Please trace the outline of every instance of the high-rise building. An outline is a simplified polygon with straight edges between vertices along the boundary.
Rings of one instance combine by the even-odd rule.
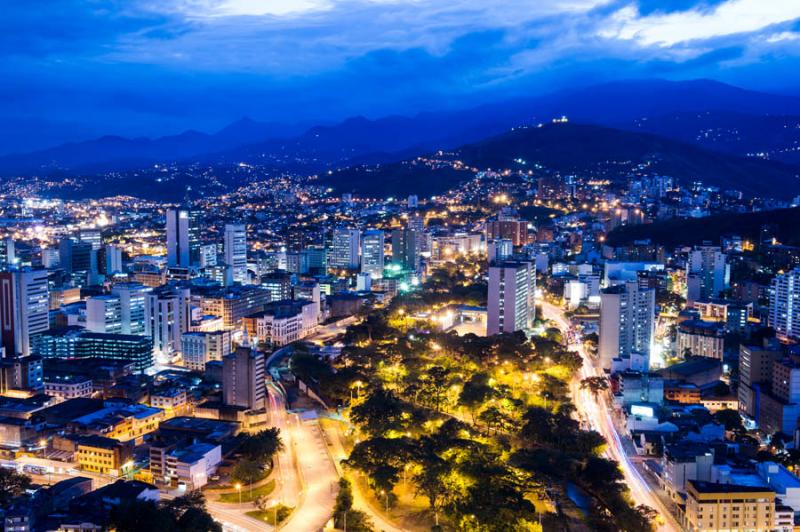
[[[363,233],[361,244],[362,244],[361,255],[361,273],[369,273],[373,280],[381,279],[383,275],[384,263],[384,232],[380,230],[368,230]]]
[[[392,262],[401,265],[403,269],[412,270],[416,270],[419,266],[419,252],[417,244],[417,233],[409,229],[397,229],[392,232]]]
[[[231,353],[231,331],[224,330],[222,331],[200,332],[187,332],[182,335],[182,353],[185,367],[193,371],[204,371],[206,363],[210,361],[221,361],[224,357]]]
[[[720,246],[699,245],[689,252],[686,269],[687,285],[687,300],[690,302],[718,297],[721,292],[729,287],[730,267],[726,261],[727,256],[721,250]]]
[[[528,222],[523,220],[511,219],[499,219],[487,221],[486,228],[486,235],[488,241],[499,239],[507,239],[511,240],[514,246],[520,246],[528,243]]]
[[[43,358],[61,358],[65,359],[80,358],[89,358],[105,360],[116,360],[128,363],[133,363],[135,371],[144,372],[153,365],[153,345],[151,339],[145,336],[139,335],[116,334],[91,332],[77,327],[69,327],[60,329],[52,329],[36,337],[34,344],[34,352]]]
[[[498,240],[493,240],[488,243],[488,258],[489,262],[502,261],[509,259],[513,254],[513,242],[508,239],[496,239]]]
[[[103,333],[122,333],[122,311],[120,297],[117,295],[103,295],[90,297],[86,301],[86,327],[88,331]]]
[[[152,339],[154,355],[168,359],[173,353],[180,351],[181,346],[181,335],[190,329],[190,290],[186,288],[177,288],[167,287],[145,294],[145,335]]]
[[[246,227],[242,224],[225,224],[224,245],[225,263],[233,268],[233,278],[234,282],[244,283],[247,282],[247,244]]]
[[[634,354],[643,355],[645,359],[649,358],[654,331],[655,299],[655,290],[651,288],[642,288],[637,281],[629,281],[606,289],[601,292],[599,345],[599,357],[603,368],[610,368],[614,359],[630,357]]]
[[[800,338],[800,266],[790,271],[776,276],[771,283],[769,297],[769,325],[781,336],[788,338]]]
[[[103,242],[102,235],[102,231],[98,229],[81,229],[79,233],[79,237],[81,242],[87,242],[91,244],[93,250],[97,251],[101,249]]]
[[[7,357],[18,355],[26,356],[30,354],[31,338],[49,329],[49,309],[48,272],[44,270],[15,270],[11,271],[0,272],[0,326],[3,346]]]
[[[253,350],[245,342],[232,353],[223,357],[223,401],[225,405],[243,407],[254,410],[264,408],[266,396],[265,375],[265,359],[263,353]]]
[[[489,269],[488,304],[487,312],[488,318],[487,331],[489,335],[512,332],[529,329],[535,316],[535,303],[534,299],[536,274],[534,264],[530,262],[503,262],[491,265]]]
[[[103,248],[104,266],[103,273],[107,275],[111,275],[122,272],[122,248],[116,245],[109,244]]]
[[[59,262],[60,266],[67,274],[71,275],[74,282],[81,285],[86,284],[88,274],[97,272],[97,254],[91,242],[77,242],[69,238],[63,238],[59,244]]]
[[[336,228],[333,233],[332,248],[329,258],[329,264],[331,268],[338,269],[353,269],[358,268],[359,264],[360,232],[356,229],[340,228]]]
[[[6,238],[0,239],[0,266],[6,266],[14,264],[16,256],[15,253],[15,242],[12,238],[8,237]]]
[[[146,294],[152,291],[152,288],[136,283],[122,283],[112,286],[112,294],[117,295],[120,301],[121,323],[121,333],[126,334],[141,335],[145,334],[145,308]]]
[[[758,421],[760,416],[762,391],[770,388],[773,374],[773,365],[783,357],[782,351],[775,345],[753,345],[741,344],[739,351],[739,383],[737,392],[740,412]]]
[[[187,267],[200,265],[200,231],[198,213],[187,208],[168,209],[166,215],[167,253],[168,267]]]

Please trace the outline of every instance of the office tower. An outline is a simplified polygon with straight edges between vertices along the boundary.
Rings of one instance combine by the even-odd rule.
[[[59,248],[53,247],[49,248],[43,248],[41,252],[41,258],[42,266],[47,269],[56,268],[60,265],[60,257]]]
[[[409,209],[413,209],[418,208],[419,205],[418,200],[418,196],[416,195],[409,195],[407,199],[407,206]]]
[[[181,339],[183,360],[186,367],[193,371],[204,371],[206,363],[210,361],[222,361],[223,357],[231,353],[231,331],[215,331],[211,332],[188,332],[183,334]]]
[[[300,274],[324,274],[327,266],[327,250],[321,246],[311,246],[302,250],[300,254]]]
[[[372,287],[372,279],[370,274],[366,272],[362,272],[357,274],[356,283],[356,291],[370,291]]]
[[[93,332],[122,334],[122,314],[120,298],[116,295],[105,295],[91,297],[86,300],[86,329]]]
[[[265,407],[266,391],[265,380],[265,361],[263,353],[253,350],[246,344],[241,345],[232,353],[223,357],[223,401],[225,405],[242,407],[250,409],[260,409]]]
[[[392,232],[392,262],[396,264],[400,264],[403,269],[412,270],[416,270],[419,265],[419,252],[417,246],[417,233],[409,229],[397,229]]]
[[[200,256],[199,267],[204,268],[218,265],[217,256],[217,244],[208,244],[200,246]]]
[[[503,261],[509,259],[513,254],[513,242],[508,239],[497,239],[489,242],[488,247],[488,258],[489,262]]]
[[[147,293],[145,297],[145,335],[152,339],[154,353],[164,358],[168,358],[174,353],[180,350],[182,334],[189,331],[190,323],[190,290],[186,288],[167,288]]]
[[[687,298],[689,302],[719,297],[720,293],[729,287],[730,268],[726,261],[726,257],[719,246],[702,245],[694,247],[688,254],[686,271],[687,283]]]
[[[243,224],[225,224],[224,243],[225,263],[233,268],[233,282],[246,283],[248,279],[247,272],[247,248],[246,229]]]
[[[106,275],[111,275],[122,272],[122,248],[116,245],[108,244],[102,249],[103,253],[103,267],[102,272]]]
[[[353,269],[358,268],[359,264],[360,232],[356,229],[340,228],[336,228],[333,233],[332,249],[329,258],[330,267],[336,269]]]
[[[59,244],[59,260],[60,266],[66,273],[71,275],[75,281],[82,282],[86,282],[86,277],[88,273],[97,273],[97,255],[90,242],[77,242],[69,238],[63,238]]]
[[[39,356],[30,355],[32,356],[14,357],[7,357],[0,360],[0,395],[6,395],[12,391],[34,392],[39,393],[44,390],[44,382],[42,358]]]
[[[488,304],[487,312],[488,316],[487,333],[491,335],[526,330],[530,328],[535,315],[535,303],[534,299],[536,275],[534,263],[528,262],[504,262],[491,265],[489,269]]]
[[[284,271],[276,271],[261,277],[261,287],[269,291],[270,295],[269,301],[278,301],[292,298],[292,275]]]
[[[407,228],[415,232],[416,233],[418,253],[430,252],[430,235],[425,230],[425,217],[418,212],[414,212],[408,219]]]
[[[166,215],[167,253],[168,267],[187,267],[200,265],[200,239],[199,214],[195,211],[183,207],[178,209],[168,209]]]
[[[645,359],[649,359],[654,330],[655,290],[651,288],[641,288],[636,280],[626,282],[601,291],[599,349],[599,357],[603,368],[610,368],[612,360],[618,358],[627,358],[634,354],[644,355]]]
[[[97,229],[81,229],[79,233],[79,241],[91,244],[93,250],[97,251],[97,250],[101,249],[103,243],[101,230]]]
[[[48,275],[46,270],[0,271],[0,323],[2,338],[2,344],[5,349],[5,357],[11,357],[17,355],[28,356],[31,351],[31,340],[35,335],[46,331],[49,327],[49,308]]]
[[[771,282],[769,297],[769,326],[773,327],[778,335],[787,338],[795,338],[800,337],[800,266],[786,273],[778,275]]]
[[[366,230],[362,236],[361,263],[361,273],[368,273],[373,280],[381,279],[383,277],[384,261],[384,232],[380,230]]]
[[[499,239],[507,239],[511,240],[514,246],[520,246],[528,243],[528,222],[523,220],[511,219],[501,219],[487,221],[486,228],[486,235],[488,241]]]
[[[121,322],[121,334],[141,335],[145,334],[145,309],[146,295],[153,289],[137,283],[121,283],[112,286],[112,293],[118,297],[120,302]]]

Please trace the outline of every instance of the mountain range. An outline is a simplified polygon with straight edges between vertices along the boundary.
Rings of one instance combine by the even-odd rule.
[[[613,159],[650,160],[655,154],[660,170],[754,193],[795,186],[800,135],[800,98],[752,91],[709,80],[680,81],[640,80],[616,82],[542,96],[514,99],[463,110],[424,113],[409,117],[391,116],[372,120],[358,116],[336,124],[316,125],[265,123],[244,118],[212,134],[193,131],[153,139],[107,136],[88,141],[64,144],[33,152],[0,156],[0,176],[89,174],[134,169],[161,163],[225,164],[243,162],[257,163],[269,169],[313,173],[332,169],[338,189],[357,188],[360,173],[373,180],[377,174],[391,173],[411,187],[416,167],[399,163],[436,150],[456,150],[476,163],[507,164],[516,157],[536,161],[558,171],[585,169],[606,157]],[[569,128],[534,127],[562,115],[570,117]],[[442,186],[464,176],[451,173]],[[388,194],[404,191],[385,183]],[[756,154],[774,161],[744,156]]]

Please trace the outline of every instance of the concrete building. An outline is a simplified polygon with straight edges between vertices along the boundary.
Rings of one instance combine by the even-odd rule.
[[[0,271],[0,335],[6,356],[22,355],[27,357],[31,352],[31,338],[49,329],[49,310],[48,275],[46,270],[27,270]]]
[[[226,224],[224,234],[224,245],[225,263],[232,268],[233,282],[244,283],[248,282],[247,264],[247,236],[245,224]]]
[[[685,515],[685,527],[691,532],[719,531],[723,530],[744,532],[750,530],[765,531],[772,530],[775,524],[775,491],[763,487],[713,483],[697,480],[687,481]]]
[[[630,281],[606,289],[601,292],[599,347],[599,357],[603,368],[610,368],[614,359],[621,357],[630,357],[634,352],[649,357],[654,332],[655,290],[649,288],[641,289],[636,281]]]
[[[676,351],[678,356],[683,356],[688,352],[690,355],[708,357],[723,360],[724,346],[725,327],[723,323],[698,320],[687,320],[680,323],[678,327],[677,336]]]
[[[263,353],[253,350],[247,345],[241,345],[232,353],[223,358],[223,401],[225,405],[242,407],[252,410],[264,409],[265,405],[266,393],[265,380],[265,359]]]
[[[769,325],[774,328],[777,334],[787,338],[800,338],[800,266],[786,273],[778,275],[772,280],[769,293]]]
[[[730,266],[726,263],[727,256],[721,250],[720,246],[699,245],[689,252],[687,259],[686,273],[687,283],[687,301],[691,302],[704,299],[717,298],[721,292],[729,287],[730,277]]]
[[[86,329],[93,332],[106,333],[122,333],[122,310],[120,298],[116,295],[104,295],[87,298],[86,303]]]
[[[154,356],[167,360],[175,353],[179,352],[181,347],[181,335],[190,330],[191,318],[190,308],[191,304],[190,300],[191,294],[188,288],[167,288],[147,293],[145,297],[145,335],[152,339]]]
[[[121,283],[113,286],[111,290],[112,294],[118,297],[120,302],[121,328],[120,332],[124,334],[141,335],[145,334],[145,310],[146,294],[152,291],[152,288],[136,283]]]
[[[536,275],[534,263],[529,262],[505,262],[490,265],[489,270],[488,302],[487,311],[487,334],[491,335],[507,332],[524,331],[529,329],[535,316],[535,289]]]
[[[384,263],[384,231],[371,229],[364,232],[361,241],[361,273],[368,273],[373,280],[381,279],[383,277]]]
[[[168,209],[166,213],[167,259],[167,265],[171,267],[183,267],[198,266],[200,261],[200,246],[201,240],[198,213],[187,208]]]
[[[193,371],[205,371],[206,363],[210,361],[221,361],[223,357],[231,353],[231,331],[227,330],[222,331],[204,332],[188,332],[183,334],[181,338],[182,352],[184,364],[187,368]]]
[[[329,266],[333,269],[356,269],[359,265],[359,255],[361,234],[357,229],[341,228],[334,228],[331,253],[329,255]]]

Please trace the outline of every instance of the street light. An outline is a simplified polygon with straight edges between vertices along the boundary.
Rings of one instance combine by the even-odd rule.
[[[385,490],[381,490],[381,493],[384,497],[385,495],[386,513],[388,517],[389,509],[389,498],[388,494]]]
[[[239,483],[238,482],[235,486],[236,490],[237,489],[239,496],[239,503],[241,506],[242,502],[241,497],[241,493],[242,485]]]

